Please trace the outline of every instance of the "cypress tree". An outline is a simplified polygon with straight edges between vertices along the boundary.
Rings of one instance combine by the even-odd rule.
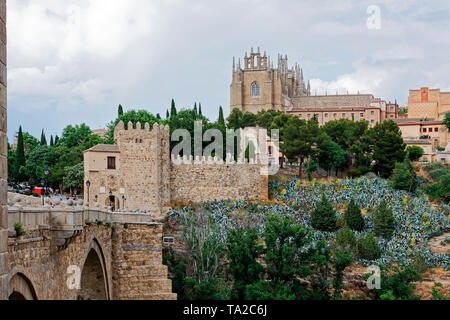
[[[172,117],[177,115],[177,112],[174,99],[172,99],[171,108],[171,112],[170,116]]]
[[[201,103],[199,103],[199,115],[202,115],[202,110]]]
[[[121,117],[123,114],[123,108],[121,104],[119,104],[118,109],[118,117]]]
[[[50,144],[50,146],[54,146],[54,142],[53,135],[51,135]]]
[[[161,120],[161,115],[158,113],[157,112],[156,118],[160,120]]]
[[[390,239],[392,237],[395,230],[395,220],[392,209],[388,208],[387,202],[383,199],[381,203],[375,212],[373,216],[374,228],[374,232],[376,236],[382,237],[386,239]]]
[[[219,109],[219,113],[218,124],[221,126],[225,126],[225,122],[223,113],[223,109],[221,105]]]
[[[20,169],[26,165],[25,158],[24,144],[23,137],[22,128],[20,125],[18,135],[18,139],[16,155],[16,159],[14,171],[15,177],[17,181],[17,182],[21,182],[25,180],[25,178],[23,174]]]
[[[170,118],[170,115],[168,109],[166,112],[166,119]]]
[[[311,223],[313,227],[318,230],[325,231],[332,231],[336,230],[336,221],[337,223],[336,213],[332,206],[324,194],[323,193],[321,201],[317,203],[315,208],[311,214]]]
[[[59,141],[59,138],[57,134],[55,137],[54,145],[57,145]]]
[[[44,131],[43,129],[41,135],[41,140],[40,142],[41,146],[47,145],[47,142]]]
[[[349,228],[353,230],[361,232],[363,229],[365,224],[364,219],[361,213],[361,210],[355,202],[354,199],[352,199],[345,213],[345,221]]]
[[[197,107],[197,103],[195,103],[194,108],[194,112],[196,116],[198,113]]]

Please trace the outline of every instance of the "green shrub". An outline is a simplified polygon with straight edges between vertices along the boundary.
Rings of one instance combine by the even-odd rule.
[[[406,150],[407,152],[407,157],[412,161],[417,161],[423,156],[424,152],[423,148],[422,148],[418,146],[408,146]]]
[[[442,283],[434,283],[434,285],[432,289],[432,296],[431,300],[450,300],[450,296],[445,296],[445,295],[441,293],[441,291],[443,288],[443,287]]]
[[[371,233],[361,237],[358,241],[357,245],[358,255],[362,258],[368,260],[375,260],[381,257],[381,251],[375,238]]]
[[[340,252],[341,251],[356,253],[357,251],[357,241],[355,236],[352,230],[347,226],[345,226],[345,227],[339,230],[336,236],[336,245]]]
[[[352,199],[345,213],[345,223],[353,230],[360,232],[363,230],[365,225],[364,218],[361,213],[361,210],[357,205],[354,200],[355,199]]]
[[[336,230],[336,226],[337,220],[336,213],[332,206],[324,194],[323,193],[321,201],[317,203],[315,208],[311,214],[311,223],[313,227],[318,230],[324,231],[328,231],[330,232]]]
[[[430,172],[434,170],[441,169],[445,169],[447,168],[443,163],[439,162],[433,162],[435,163],[427,164],[424,168],[424,170],[428,172]]]
[[[386,201],[383,200],[373,215],[374,229],[374,235],[382,237],[386,239],[390,239],[395,231],[395,220],[392,209],[389,208]]]
[[[377,299],[384,300],[418,300],[421,298],[413,293],[415,288],[414,282],[420,281],[422,280],[418,272],[410,268],[408,268],[401,270],[395,267],[390,268],[382,268],[381,273],[381,288],[374,290]]]
[[[443,176],[449,173],[449,170],[445,168],[440,168],[442,169],[437,169],[433,170],[428,173],[429,175],[433,180],[437,181]]]
[[[26,235],[26,230],[24,229],[22,224],[18,222],[14,226],[16,232],[16,236],[18,237]]]
[[[417,271],[420,275],[428,270],[428,268],[425,257],[421,254],[417,252],[414,255],[411,259],[409,266],[411,269]]]

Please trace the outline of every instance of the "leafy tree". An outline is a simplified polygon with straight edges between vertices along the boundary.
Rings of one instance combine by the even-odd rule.
[[[63,182],[65,186],[71,189],[74,188],[82,188],[84,183],[84,164],[85,163],[81,162],[80,163],[74,166],[65,168],[65,175],[63,179]]]
[[[267,275],[270,281],[269,287],[273,297],[280,299],[310,299],[329,298],[328,292],[329,286],[329,275],[330,251],[325,241],[320,241],[312,246],[311,230],[299,225],[295,225],[293,220],[288,217],[280,217],[276,215],[269,215],[264,231],[266,247]],[[300,279],[301,277],[310,281],[311,287],[310,291],[301,285]],[[304,251],[300,249],[307,247]],[[261,283],[257,286],[261,287]]]
[[[149,123],[151,129],[155,123],[162,123],[162,120],[157,119],[154,115],[145,110],[130,110],[110,123],[107,127],[108,131],[106,135],[106,144],[113,144],[114,140],[114,131],[119,122],[123,120],[126,129],[128,129],[128,123],[131,122],[133,123],[133,127],[135,128],[137,122],[140,122],[143,127],[145,123]],[[90,135],[90,129],[89,132]]]
[[[446,125],[450,133],[450,112],[447,112],[445,116],[443,124]]]
[[[28,178],[35,184],[39,184],[44,177],[44,169],[48,164],[46,160],[46,156],[48,151],[48,145],[42,145],[37,147],[31,152],[29,157],[26,163],[25,169],[25,173]]]
[[[230,114],[230,115],[227,120],[228,120],[228,127],[231,129],[236,130],[242,128],[242,120],[243,116],[242,112],[238,109],[233,109]]]
[[[336,143],[331,140],[327,140],[324,145],[321,146],[319,154],[319,163],[321,167],[329,172],[331,169],[335,169],[337,174],[337,169],[344,167],[347,162],[347,153]]]
[[[42,146],[47,145],[47,141],[45,135],[44,130],[42,130],[40,144]]]
[[[59,139],[58,135],[55,136],[55,140],[54,144],[57,145],[59,143],[60,137]]]
[[[14,170],[14,174],[16,181],[21,182],[25,180],[26,178],[24,174],[24,169],[21,170],[21,168],[25,168],[26,164],[25,157],[25,152],[23,136],[22,128],[20,125],[18,135],[18,139],[16,153],[15,166]]]
[[[123,113],[123,108],[121,104],[119,104],[118,109],[118,117],[121,117],[122,116],[124,112]]]
[[[372,261],[378,259],[381,255],[381,251],[375,238],[371,233],[361,237],[358,241],[357,245],[358,249],[358,254],[361,258]]]
[[[257,116],[254,114],[249,112],[245,112],[247,113],[243,114],[241,122],[241,127],[245,128],[248,127],[255,127],[257,122]]]
[[[397,267],[381,267],[381,281],[382,285],[380,289],[375,289],[376,299],[385,300],[420,300],[420,296],[414,294],[415,287],[414,282],[422,281],[421,277],[418,272],[409,268],[401,269]]]
[[[227,250],[228,248],[227,258],[229,262],[228,274],[232,275],[234,279],[234,285],[233,296],[235,299],[242,300],[245,298],[245,292],[246,286],[257,282],[262,279],[264,270],[260,263],[258,263],[256,259],[263,253],[263,247],[257,244],[258,238],[256,230],[252,229],[245,231],[241,228],[236,230],[232,230],[228,233],[227,242]]]
[[[388,178],[392,173],[396,162],[403,162],[406,155],[405,150],[406,146],[403,140],[401,131],[396,123],[392,120],[387,120],[382,123],[378,123],[375,127],[370,129],[367,134],[368,139],[367,139],[372,148],[372,157],[375,161],[374,170],[379,173],[381,177]]]
[[[337,222],[336,213],[332,206],[324,194],[323,193],[321,201],[317,203],[315,208],[311,214],[311,223],[313,227],[318,230],[324,231],[328,231],[330,232],[336,230],[336,224]]]
[[[374,230],[375,235],[387,239],[391,238],[395,230],[395,220],[394,215],[392,209],[388,207],[387,202],[383,199],[382,201],[375,211],[373,216]]]
[[[429,185],[424,188],[424,190],[429,197],[433,200],[438,199],[440,199],[445,202],[448,203],[450,202],[450,173],[440,177],[438,182],[434,184]]]
[[[393,172],[392,178],[393,184],[394,189],[407,191],[410,192],[415,192],[418,184],[417,176],[413,167],[409,159],[405,157],[405,161],[402,163],[397,163]]]
[[[345,220],[345,223],[353,230],[360,232],[364,229],[365,223],[364,218],[361,213],[361,210],[354,200],[355,199],[351,199],[344,216]]]
[[[423,148],[422,148],[418,146],[408,146],[406,150],[407,154],[407,156],[410,160],[411,161],[417,161],[423,156],[424,152]]]
[[[64,128],[62,135],[62,136],[59,142],[68,148],[72,148],[84,143],[86,140],[91,134],[91,129],[87,125],[83,123],[84,124],[74,126],[70,125]]]
[[[176,108],[174,99],[172,99],[171,106],[171,117],[174,116],[178,115],[177,114],[177,110]]]
[[[179,300],[187,300],[185,287],[186,270],[186,265],[183,260],[176,256],[173,249],[169,247],[163,248],[163,264],[168,266],[169,272],[169,276],[172,282],[173,293],[176,293]]]
[[[335,299],[342,299],[341,293],[344,288],[344,284],[343,280],[344,276],[344,272],[347,267],[351,265],[354,260],[354,254],[346,250],[338,250],[335,254],[334,264],[335,270],[335,276],[333,280],[334,293],[333,295]]]

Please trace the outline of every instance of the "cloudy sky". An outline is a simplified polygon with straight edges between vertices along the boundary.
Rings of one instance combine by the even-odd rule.
[[[313,91],[370,92],[382,99],[406,103],[409,89],[427,86],[450,90],[450,1],[390,0],[272,0],[64,0],[8,0],[8,135],[11,143],[19,125],[38,138],[43,127],[48,137],[57,134],[68,124],[86,123],[94,129],[101,128],[115,118],[119,102],[127,109],[146,109],[151,112],[164,114],[173,97],[179,108],[193,105],[197,101],[202,103],[204,114],[214,120],[221,104],[228,114],[232,56],[241,57],[252,47],[262,47],[275,60],[278,53],[287,54],[291,65],[297,61],[302,65],[306,79],[311,79]],[[380,9],[381,27],[373,29],[375,11],[367,10],[374,5]]]

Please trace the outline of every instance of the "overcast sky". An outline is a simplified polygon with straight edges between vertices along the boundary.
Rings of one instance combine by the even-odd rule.
[[[201,101],[204,114],[212,120],[216,120],[220,104],[229,114],[229,87],[231,80],[232,56],[241,57],[252,47],[267,51],[275,62],[278,53],[288,54],[290,67],[297,61],[303,67],[305,78],[311,79],[312,91],[369,92],[382,99],[407,103],[408,89],[426,86],[450,90],[450,1],[390,0],[375,1],[355,0],[265,0],[66,0],[8,0],[8,135],[11,143],[19,125],[38,138],[43,127],[48,137],[57,134],[68,124],[86,123],[93,129],[102,128],[116,116],[117,107],[120,102],[126,109],[144,109],[164,115],[173,97],[179,108],[190,106]],[[366,11],[371,4],[380,7],[381,29],[369,29],[366,22],[371,15]]]

